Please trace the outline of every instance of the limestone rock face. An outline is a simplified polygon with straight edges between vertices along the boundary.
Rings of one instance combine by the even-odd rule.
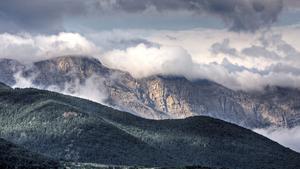
[[[101,64],[97,59],[86,57],[79,57],[70,56],[66,57],[61,57],[34,63],[33,66],[27,66],[22,65],[16,61],[4,61],[0,62],[0,72],[7,72],[0,74],[0,80],[5,83],[12,85],[15,83],[13,75],[18,71],[23,70],[23,75],[25,78],[32,79],[33,83],[40,88],[46,89],[50,86],[56,86],[62,90],[74,83],[85,84],[88,78],[96,77],[101,80],[92,82],[98,88],[96,89],[105,91],[106,98],[105,103],[121,110],[124,110],[145,118],[155,119],[178,118],[183,118],[191,116],[204,115],[214,117],[241,125],[250,128],[274,126],[283,126],[292,127],[300,124],[300,90],[287,88],[275,87],[266,87],[264,91],[258,92],[254,92],[234,91],[216,83],[206,80],[202,80],[190,81],[182,77],[177,77],[155,76],[139,79],[133,78],[130,74],[118,70],[110,69]]]

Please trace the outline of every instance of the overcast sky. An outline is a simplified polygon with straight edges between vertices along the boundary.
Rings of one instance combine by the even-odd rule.
[[[254,31],[260,28],[271,26],[272,24],[283,25],[294,24],[299,21],[299,15],[298,8],[300,3],[296,0],[200,0],[124,0],[29,0],[25,2],[21,0],[0,1],[0,19],[2,32],[18,32],[22,31],[38,33],[56,33],[62,31],[79,31],[111,29],[120,29],[124,28],[133,29],[186,29],[199,27],[212,28],[227,28],[234,31]]]

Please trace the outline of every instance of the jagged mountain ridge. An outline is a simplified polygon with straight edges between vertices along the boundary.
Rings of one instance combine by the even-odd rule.
[[[34,151],[54,158],[58,160],[88,163],[96,163],[109,165],[144,166],[187,166],[200,165],[200,166],[250,169],[273,168],[292,169],[300,167],[300,154],[293,151],[247,129],[220,120],[202,116],[173,120],[153,120],[145,119],[89,101],[52,92],[33,89],[11,89],[4,86],[0,91],[0,137]]]
[[[31,79],[33,84],[43,89],[47,89],[50,86],[55,86],[65,91],[66,84],[73,83],[77,81],[82,84],[88,79],[92,77],[97,77],[101,79],[101,85],[99,82],[99,90],[104,91],[106,96],[105,103],[109,104],[122,110],[128,111],[145,118],[155,119],[178,118],[200,115],[205,115],[221,119],[241,125],[245,127],[256,128],[274,126],[283,126],[292,127],[300,124],[300,91],[296,89],[283,88],[277,87],[267,87],[264,92],[252,92],[234,91],[216,83],[206,80],[190,81],[182,77],[153,76],[148,78],[136,79],[129,74],[118,70],[110,69],[101,64],[98,60],[90,57],[81,57],[70,56],[66,57],[60,57],[44,61],[36,62],[30,67],[23,66],[15,61],[9,61],[15,63],[18,71],[22,71],[25,78]],[[11,85],[14,84],[12,79],[15,72],[11,70],[0,61],[4,66],[0,67],[0,71],[7,72],[0,76],[0,81],[6,82]]]

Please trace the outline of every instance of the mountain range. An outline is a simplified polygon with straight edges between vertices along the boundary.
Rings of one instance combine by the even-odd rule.
[[[0,137],[19,146],[27,149],[42,156],[51,158],[57,161],[74,163],[131,166],[158,167],[201,166],[216,168],[224,167],[233,169],[237,168],[250,169],[274,168],[289,169],[300,168],[300,154],[299,154],[249,130],[227,122],[209,117],[201,116],[178,119],[154,120],[146,119],[93,102],[86,100],[49,91],[30,88],[26,89],[13,89],[0,83]],[[11,150],[4,149],[0,149],[13,155]]]
[[[21,80],[25,80],[33,86],[42,89],[52,90],[65,93],[76,94],[79,85],[89,91],[82,91],[81,94],[91,94],[98,99],[97,101],[124,111],[127,111],[144,118],[153,119],[172,119],[183,118],[202,115],[217,118],[249,128],[262,128],[274,126],[289,127],[293,127],[300,124],[300,90],[275,86],[266,86],[263,91],[239,91],[230,89],[209,80],[201,79],[191,81],[183,77],[158,75],[139,79],[132,77],[129,73],[109,68],[104,65],[97,59],[91,57],[79,56],[65,56],[39,61],[29,65],[23,64],[15,60],[7,59],[0,60],[0,80],[8,85],[13,86]]]

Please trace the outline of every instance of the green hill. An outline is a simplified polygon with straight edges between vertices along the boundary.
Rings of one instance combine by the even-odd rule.
[[[31,169],[54,169],[61,168],[60,163],[56,162],[55,161],[35,153],[29,152],[29,151],[15,145],[2,139],[0,139],[0,168],[3,169],[24,169],[22,168]]]
[[[60,160],[87,163],[94,163],[110,165],[143,166],[189,166],[198,165],[212,167],[217,167],[255,169],[271,168],[290,169],[300,168],[300,155],[295,152],[249,130],[223,121],[207,117],[195,117],[179,120],[162,120],[158,121],[145,119],[98,104],[93,102],[52,92],[33,89],[13,89],[0,87],[0,113],[0,137],[31,150]]]

